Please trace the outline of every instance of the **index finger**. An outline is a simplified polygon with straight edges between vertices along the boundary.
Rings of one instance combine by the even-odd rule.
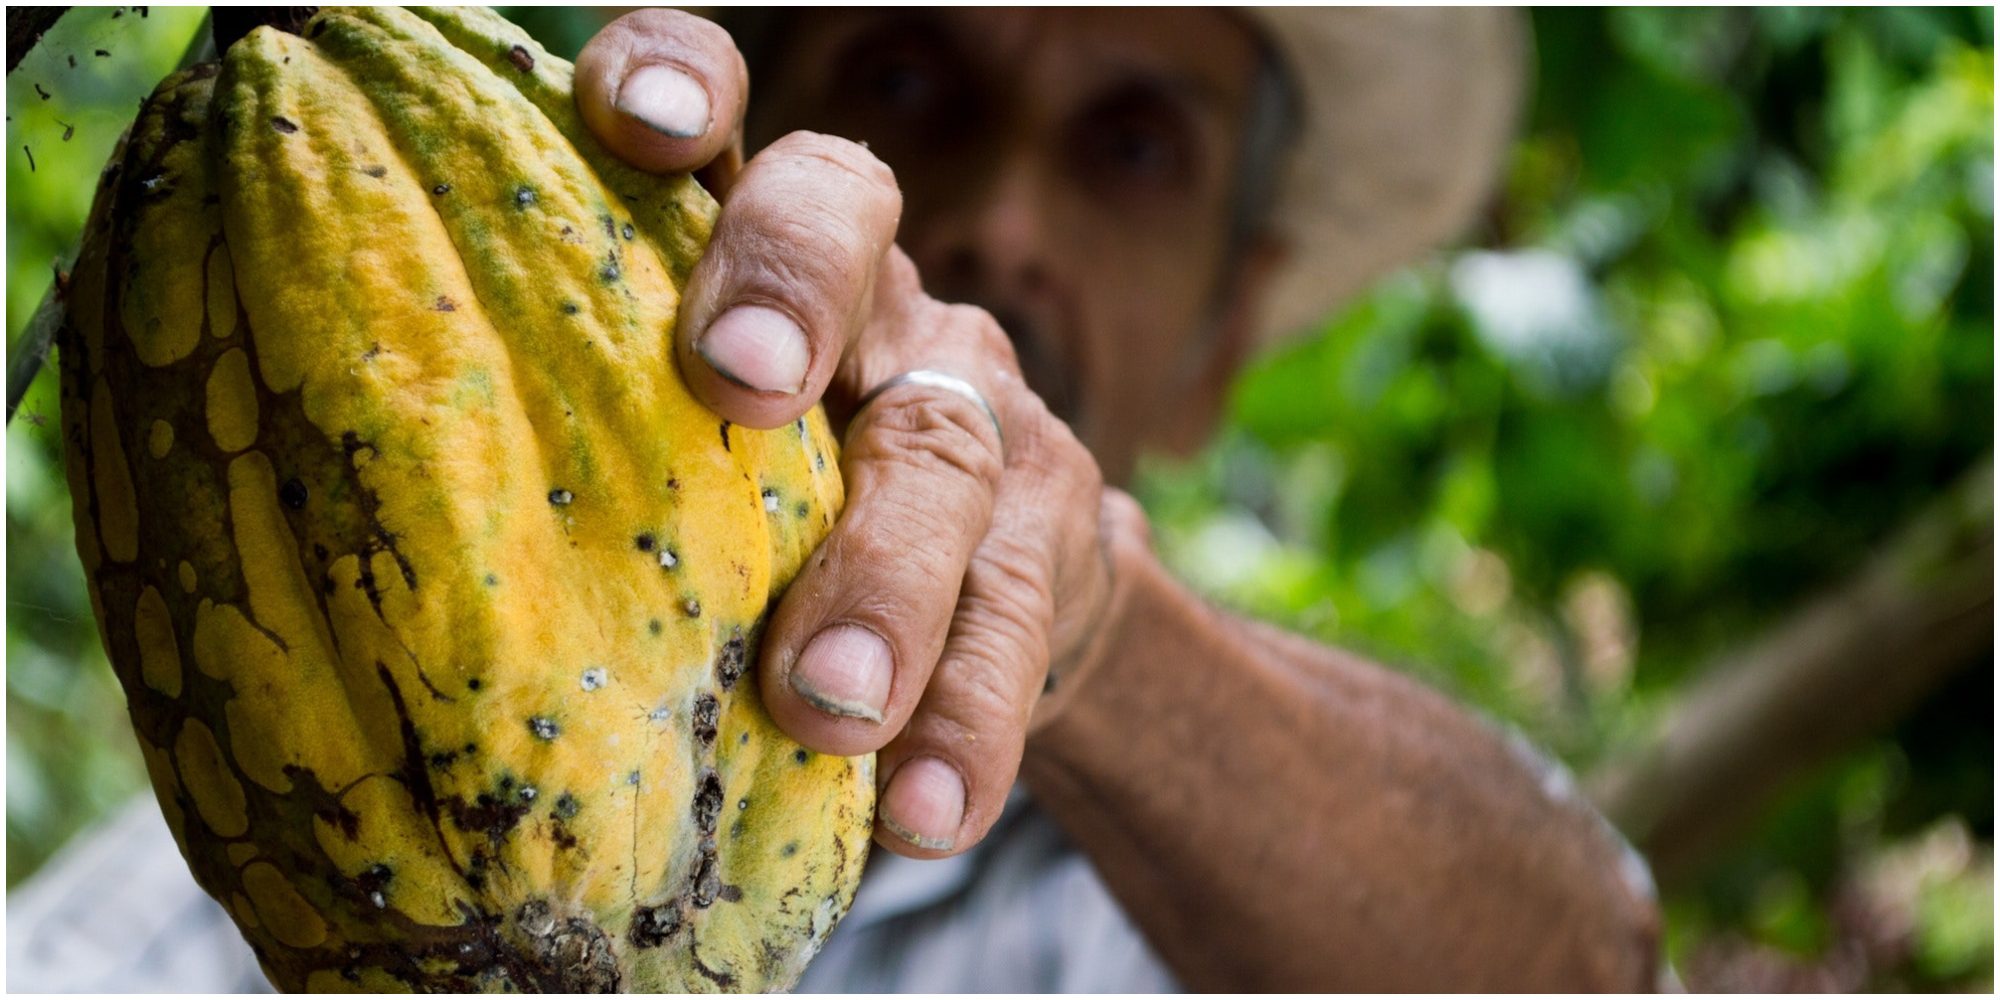
[[[705,166],[731,148],[738,130],[748,89],[747,69],[728,32],[713,23],[678,10],[648,9],[627,14],[610,23],[584,46],[575,64],[575,92],[579,113],[593,133],[616,155],[640,169],[664,173],[689,172]]]
[[[855,336],[874,312],[876,288],[888,262],[901,211],[901,195],[889,168],[860,145],[830,136],[797,131],[772,143],[746,164],[725,197],[706,251],[691,273],[679,313],[677,347],[681,373],[694,395],[723,418],[747,427],[769,429],[795,420],[818,402]]]

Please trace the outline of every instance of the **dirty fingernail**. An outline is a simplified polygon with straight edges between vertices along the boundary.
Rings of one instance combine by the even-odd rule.
[[[932,850],[951,850],[964,817],[966,790],[958,771],[938,758],[925,756],[912,759],[898,769],[882,798],[880,813],[884,826],[900,838],[919,847]]]
[[[822,631],[809,642],[790,673],[789,682],[798,695],[819,710],[835,716],[864,719],[878,724],[882,722],[893,671],[891,651],[883,640],[873,632],[857,626],[838,626]]]
[[[696,351],[719,374],[730,381],[755,390],[791,394],[802,390],[810,356],[804,331],[784,313],[764,306],[743,305],[728,309],[711,323],[695,345]]]
[[[711,103],[706,90],[691,75],[667,65],[655,64],[641,66],[630,71],[620,85],[615,103],[617,109],[657,131],[674,138],[689,139],[703,135],[712,123]]]

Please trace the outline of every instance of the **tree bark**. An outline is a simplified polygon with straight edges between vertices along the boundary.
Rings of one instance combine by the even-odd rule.
[[[1950,676],[1991,652],[1993,640],[1992,464],[1989,455],[1905,529],[1855,576],[1787,617],[1740,652],[1720,658],[1685,692],[1650,742],[1607,761],[1586,783],[1600,806],[1650,860],[1663,886],[1685,878],[1744,828],[1789,780],[1898,720]]]
[[[64,6],[49,7],[27,7],[14,9],[7,15],[7,71],[11,73],[27,53],[70,7]]]

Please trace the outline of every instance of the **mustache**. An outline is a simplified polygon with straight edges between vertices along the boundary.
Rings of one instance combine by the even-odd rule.
[[[1007,335],[1013,346],[1024,377],[1030,386],[1058,418],[1074,425],[1081,403],[1079,392],[1080,375],[1065,342],[1058,338],[1047,323],[1040,320],[1034,312],[1009,303],[979,296],[971,296],[957,300],[986,310]]]

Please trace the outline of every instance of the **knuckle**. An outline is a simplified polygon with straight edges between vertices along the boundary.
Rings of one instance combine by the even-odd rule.
[[[969,611],[973,616],[988,618],[998,634],[1033,635],[1043,633],[1053,617],[1053,594],[1047,575],[1042,569],[1043,557],[1018,535],[1002,532],[991,537],[976,557],[970,571]]]
[[[1047,638],[1054,628],[1053,603],[1044,575],[1018,566],[1004,567],[997,565],[975,569],[974,575],[983,581],[969,589],[960,604],[956,626],[955,668],[950,674],[965,696],[969,713],[994,723],[1023,724],[1032,707],[1034,689],[1048,666]]]
[[[839,283],[845,287],[857,280],[860,263],[843,251],[860,235],[852,220],[822,206],[808,206],[794,211],[769,213],[758,220],[763,232],[764,267],[782,285],[792,288],[816,288],[821,285]]]
[[[900,190],[892,169],[871,151],[858,143],[832,135],[808,131],[793,131],[771,144],[764,154],[811,172],[820,184],[826,184],[832,178],[879,197],[889,197],[900,203]]]
[[[968,349],[981,360],[1004,360],[1009,371],[1015,370],[1016,360],[1012,342],[995,318],[985,308],[963,303],[940,303],[939,328],[951,331],[950,336],[954,343]]]
[[[998,736],[1018,736],[1032,708],[1032,699],[1024,696],[1027,687],[1002,666],[1004,651],[994,648],[998,643],[987,637],[966,637],[941,679],[949,685],[948,696],[940,699],[933,709],[936,717],[950,728],[977,745],[984,746]]]
[[[627,58],[639,59],[651,54],[671,53],[677,62],[695,64],[688,67],[704,74],[741,64],[733,38],[726,29],[705,18],[683,11],[665,8],[647,8],[626,14],[614,20],[587,43],[586,50],[597,56],[615,52]]]
[[[935,544],[935,537],[940,531],[953,535],[959,534],[954,527],[938,523],[950,508],[940,505],[926,505],[884,496],[867,521],[850,527],[840,538],[840,555],[847,577],[866,576],[879,578],[862,586],[876,588],[881,576],[904,577],[895,586],[880,588],[875,600],[880,601],[898,595],[913,598],[939,593],[956,593],[961,569],[950,562],[949,547]],[[896,614],[907,615],[906,608]]]
[[[1102,473],[1093,455],[1065,422],[1055,416],[1040,397],[1025,390],[1019,394],[1017,423],[1024,428],[1022,447],[1010,454],[1010,459],[1058,483],[1064,484],[1074,494],[1093,496],[1102,487]]]
[[[952,394],[904,389],[882,395],[865,409],[850,448],[861,461],[901,467],[930,476],[941,474],[977,492],[990,493],[996,488],[1002,469],[1001,459],[987,439],[992,434],[985,415],[974,403]]]

